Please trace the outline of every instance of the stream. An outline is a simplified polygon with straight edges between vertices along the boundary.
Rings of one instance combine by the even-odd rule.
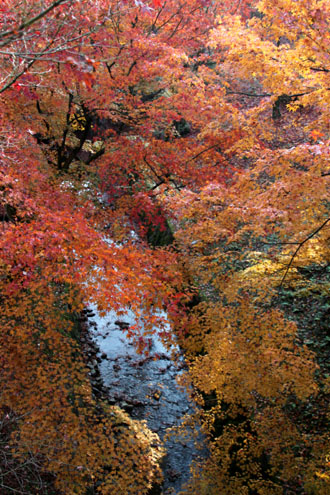
[[[157,331],[148,339],[149,356],[138,354],[134,345],[127,336],[125,330],[136,323],[134,314],[129,309],[124,316],[119,316],[113,311],[108,312],[103,318],[99,315],[96,307],[90,306],[89,320],[92,337],[98,349],[99,370],[105,387],[109,390],[108,397],[110,403],[115,403],[124,409],[135,419],[146,420],[149,428],[164,440],[165,434],[179,426],[184,416],[193,412],[196,406],[191,402],[186,391],[177,384],[177,379],[185,365],[183,357],[175,360],[172,356],[172,352],[165,347],[157,335]],[[165,495],[178,495],[181,489],[190,476],[190,467],[193,461],[201,456],[205,456],[205,447],[196,447],[193,429],[188,428],[184,435],[176,433],[164,441],[166,452],[162,465],[164,480],[160,494]],[[203,440],[198,433],[198,444],[203,446]],[[166,319],[166,313],[160,315]]]

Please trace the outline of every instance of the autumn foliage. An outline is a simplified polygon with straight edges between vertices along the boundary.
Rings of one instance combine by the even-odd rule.
[[[189,368],[186,379],[191,382],[202,406],[199,420],[209,442],[210,457],[194,470],[194,475],[184,494],[291,494],[327,495],[330,483],[327,396],[329,389],[328,367],[305,340],[309,330],[284,301],[289,291],[296,303],[312,296],[318,302],[329,296],[329,38],[330,1],[326,0],[200,1],[67,0],[22,2],[5,0],[0,5],[0,164],[0,297],[1,305],[0,366],[0,448],[4,453],[0,486],[4,493],[48,493],[45,487],[52,485],[54,493],[145,494],[159,477],[158,463],[162,453],[156,434],[118,408],[95,399],[80,341],[82,309],[92,302],[102,311],[132,309],[146,321],[146,331],[152,332],[156,310],[167,307],[175,336],[186,355]],[[309,409],[316,415],[315,424],[309,425]],[[199,294],[198,305],[191,304],[194,292]]]

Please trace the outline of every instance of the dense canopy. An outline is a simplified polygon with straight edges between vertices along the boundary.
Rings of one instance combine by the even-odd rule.
[[[174,333],[160,332],[166,344],[175,338],[185,353],[188,369],[185,375],[201,405],[198,421],[208,440],[209,457],[200,464],[192,466],[193,477],[183,491],[187,495],[230,495],[329,494],[330,484],[329,407],[329,234],[330,0],[174,0],[2,0],[0,8],[0,302],[0,492],[6,494],[90,494],[147,495],[160,477],[159,461],[163,454],[157,434],[119,408],[95,397],[81,340],[83,309],[95,302],[101,313],[113,309],[120,313],[128,306],[145,319],[145,332],[153,333],[158,310],[166,308]],[[143,353],[144,340],[135,343]]]

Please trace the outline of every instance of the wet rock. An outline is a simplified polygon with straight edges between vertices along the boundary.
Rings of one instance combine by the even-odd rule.
[[[161,485],[157,484],[154,484],[151,489],[148,491],[148,495],[162,495],[163,492],[162,489]]]
[[[94,317],[95,315],[94,311],[87,308],[86,308],[81,312],[88,317]]]
[[[142,407],[146,406],[146,403],[144,403],[138,400],[133,400],[132,403],[134,406],[135,407]]]
[[[122,409],[124,409],[127,413],[128,411],[128,413],[132,411],[134,406],[132,406],[134,405],[126,402],[122,402],[120,405]]]
[[[177,479],[180,475],[180,474],[177,470],[173,469],[169,469],[166,473],[169,479],[173,481]]]
[[[117,320],[113,323],[116,325],[121,329],[124,330],[129,328],[130,324],[127,322],[119,320]]]

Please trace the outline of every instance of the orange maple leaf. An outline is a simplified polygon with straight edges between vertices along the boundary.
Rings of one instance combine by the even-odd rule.
[[[310,137],[315,141],[317,141],[319,138],[324,136],[324,133],[321,132],[317,130],[314,130],[310,132]]]

